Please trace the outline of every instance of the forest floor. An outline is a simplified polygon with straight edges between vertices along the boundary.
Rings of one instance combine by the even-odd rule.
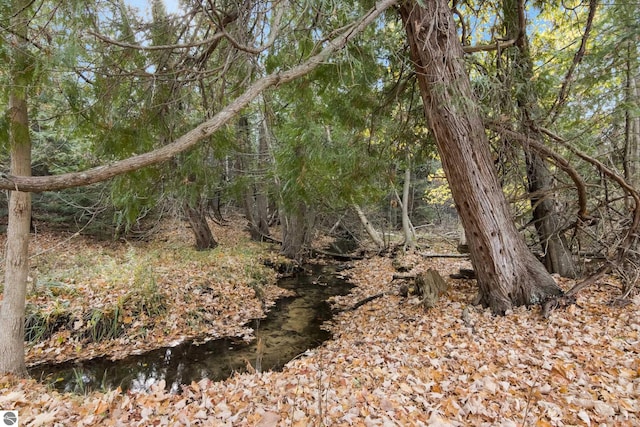
[[[614,278],[608,277],[578,294],[576,304],[543,318],[539,308],[520,308],[500,318],[470,303],[475,295],[475,281],[448,279],[449,274],[470,266],[467,260],[410,255],[402,260],[416,271],[436,268],[452,287],[433,309],[425,310],[416,297],[399,297],[391,259],[380,257],[354,262],[348,274],[355,287],[350,295],[333,298],[335,307],[347,308],[370,296],[385,292],[385,296],[334,316],[330,326],[334,338],[288,363],[281,372],[237,374],[222,382],[206,380],[184,386],[180,394],[167,393],[162,383],[147,392],[102,391],[81,396],[61,393],[32,379],[23,380],[8,376],[0,377],[0,410],[18,410],[21,426],[147,426],[151,425],[270,426],[499,426],[640,425],[640,295],[622,307],[609,304],[620,293]],[[35,235],[32,250],[32,286],[28,300],[34,325],[58,325],[37,329],[40,341],[27,347],[28,364],[101,356],[119,357],[191,338],[232,335],[250,337],[251,331],[242,326],[283,293],[275,285],[275,273],[262,265],[266,259],[274,265],[282,262],[267,246],[249,242],[238,221],[229,226],[214,228],[221,247],[208,253],[191,251],[189,234],[174,223],[159,234],[163,239],[146,242],[99,242],[82,236],[45,232]],[[574,282],[557,279],[565,290]]]

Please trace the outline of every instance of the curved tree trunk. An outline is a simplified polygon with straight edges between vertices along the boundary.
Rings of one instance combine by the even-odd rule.
[[[27,279],[29,269],[28,260],[28,250],[31,214],[31,194],[12,190],[9,202],[4,290],[0,311],[0,372],[26,375],[24,356],[24,316],[25,312]],[[33,64],[30,64],[27,33],[29,0],[13,2],[12,36],[11,63],[11,83],[9,101],[9,139],[11,154],[11,174],[19,176],[31,176],[31,143],[29,131],[27,96]]]
[[[433,133],[461,220],[466,231],[472,262],[476,271],[479,290],[478,302],[490,307],[494,313],[503,314],[514,306],[541,303],[550,296],[561,294],[561,290],[544,267],[531,253],[513,223],[506,200],[499,184],[492,160],[489,145],[464,66],[462,46],[456,36],[456,26],[446,0],[429,0],[418,5],[414,2],[403,2],[399,9],[406,31],[428,122]]]

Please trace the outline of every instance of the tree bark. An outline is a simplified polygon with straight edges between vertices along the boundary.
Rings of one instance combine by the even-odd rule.
[[[266,195],[265,177],[263,172],[264,164],[268,159],[268,150],[262,125],[259,130],[259,141],[257,149],[251,144],[249,120],[245,117],[240,117],[238,128],[239,139],[238,144],[240,149],[237,160],[237,169],[244,184],[241,189],[242,193],[241,198],[252,240],[260,241],[269,235],[268,216],[268,201]]]
[[[21,376],[26,374],[24,355],[24,319],[26,299],[27,278],[29,269],[28,258],[28,250],[31,215],[31,194],[12,190],[9,202],[4,289],[2,303],[0,307],[0,373],[13,373]],[[27,35],[29,0],[13,1],[11,26],[13,33],[11,40],[10,76],[11,82],[9,101],[9,139],[11,159],[10,171],[12,175],[31,176],[31,142],[30,138],[27,99],[34,64],[31,62]]]
[[[368,219],[362,209],[357,203],[353,202],[352,204],[365,230],[371,239],[380,251],[385,247],[385,243],[380,234],[374,227]]]
[[[261,179],[255,184],[256,193],[255,197],[256,205],[256,210],[255,219],[257,228],[263,237],[270,235],[269,226],[269,212],[268,183],[264,172],[270,162],[271,158],[269,140],[270,133],[266,113],[262,120],[263,122],[259,129],[258,156],[258,168],[261,170],[260,175]]]
[[[630,184],[636,188],[640,188],[640,115],[638,113],[640,105],[640,79],[638,76],[638,50],[637,45],[633,40],[629,40],[626,47],[627,50],[625,84],[625,137],[624,172],[625,178]]]
[[[456,36],[456,26],[446,0],[421,1],[422,6],[406,1],[400,4],[399,11],[404,23],[429,126],[434,135],[438,149],[469,244],[470,257],[476,271],[479,289],[478,302],[491,308],[494,313],[503,314],[514,306],[542,303],[550,296],[561,294],[561,290],[544,267],[531,253],[513,223],[506,200],[499,184],[492,160],[488,142],[464,65],[462,47]]]
[[[532,217],[542,250],[545,268],[551,273],[556,273],[564,277],[576,278],[578,274],[577,268],[573,260],[568,240],[561,232],[561,220],[549,193],[552,186],[552,177],[541,156],[530,150],[525,153],[527,166],[528,189],[530,196],[530,201],[533,211]]]
[[[215,239],[207,221],[205,212],[202,205],[202,201],[199,201],[195,207],[186,202],[184,206],[185,215],[195,237],[196,243],[195,242],[196,249],[202,251],[202,250],[213,249],[217,247],[218,243]]]
[[[525,155],[527,170],[527,175],[533,221],[543,253],[545,266],[549,272],[559,274],[565,277],[576,277],[578,273],[566,237],[558,231],[562,228],[558,212],[549,194],[552,186],[552,177],[542,158],[536,151],[525,148]],[[533,64],[530,54],[528,39],[526,35],[524,12],[524,2],[520,0],[503,0],[504,21],[506,37],[516,40],[515,46],[509,49],[514,51],[510,70],[513,77],[512,82],[519,87],[514,91],[520,114],[520,126],[525,134],[542,144],[544,138],[535,125],[536,120],[539,120],[540,112],[539,102],[531,84],[531,80],[533,76]],[[507,99],[507,105],[511,104],[511,99]]]
[[[407,149],[406,158],[406,166],[403,186],[402,205],[402,225],[405,239],[404,246],[404,251],[411,251],[415,250],[416,244],[416,238],[414,230],[409,217],[409,201],[411,178],[411,156]]]
[[[305,202],[299,201],[293,209],[289,210],[282,215],[283,223],[282,222],[283,232],[283,241],[281,253],[288,258],[300,261],[304,258],[309,243],[311,238],[311,233],[315,219],[315,215],[308,207]]]

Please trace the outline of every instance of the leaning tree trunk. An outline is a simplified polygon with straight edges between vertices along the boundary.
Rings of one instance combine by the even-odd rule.
[[[31,194],[12,190],[9,201],[4,290],[0,311],[0,372],[26,375],[24,356],[24,319],[28,270],[28,250],[31,214]],[[9,137],[11,160],[10,170],[12,175],[23,176],[31,176],[31,145],[29,126],[27,100],[32,64],[28,53],[27,20],[28,8],[31,1],[14,1],[13,8],[11,47],[11,83],[9,101]]]
[[[560,230],[562,226],[559,214],[551,197],[552,177],[541,156],[531,150],[525,150],[528,182],[533,221],[543,251],[544,263],[548,271],[566,277],[576,277],[577,271],[567,239]],[[542,143],[544,138],[541,133],[537,130],[536,121],[540,119],[540,112],[539,101],[531,82],[534,72],[524,20],[524,4],[519,0],[503,0],[503,6],[505,31],[507,38],[516,40],[515,46],[506,51],[512,54],[511,72],[513,76],[512,83],[518,87],[513,89],[520,113],[520,126],[522,131],[537,141]],[[511,103],[510,98],[506,103]]]
[[[376,246],[379,251],[385,248],[385,243],[379,232],[375,228],[368,219],[366,215],[360,206],[356,203],[352,201],[352,205],[358,216],[364,228],[368,235]]]
[[[456,36],[456,26],[446,0],[431,0],[419,3],[406,1],[400,5],[399,10],[404,23],[429,126],[433,133],[461,220],[466,231],[471,259],[475,269],[479,288],[478,302],[490,307],[494,313],[503,313],[515,306],[539,303],[551,296],[561,294],[561,290],[544,267],[531,253],[513,223],[506,200],[499,184],[492,160],[487,137],[472,93],[469,79],[464,66],[462,47]]]

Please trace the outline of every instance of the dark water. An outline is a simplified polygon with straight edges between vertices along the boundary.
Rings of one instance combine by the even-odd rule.
[[[29,371],[32,377],[54,385],[60,391],[83,393],[93,390],[115,389],[119,386],[124,390],[147,390],[155,383],[164,380],[168,389],[174,392],[180,391],[180,385],[207,378],[215,381],[224,379],[236,372],[246,372],[248,364],[263,371],[280,369],[290,360],[330,338],[330,334],[320,326],[333,315],[326,300],[331,296],[348,294],[351,285],[335,275],[336,267],[323,267],[313,266],[307,271],[278,281],[278,285],[296,292],[297,296],[280,299],[264,319],[255,320],[247,326],[254,328],[257,339],[250,343],[232,339],[221,339],[198,345],[188,342],[169,348],[164,348],[116,361],[100,358],[84,362],[38,366]],[[258,340],[263,350],[258,351]]]

